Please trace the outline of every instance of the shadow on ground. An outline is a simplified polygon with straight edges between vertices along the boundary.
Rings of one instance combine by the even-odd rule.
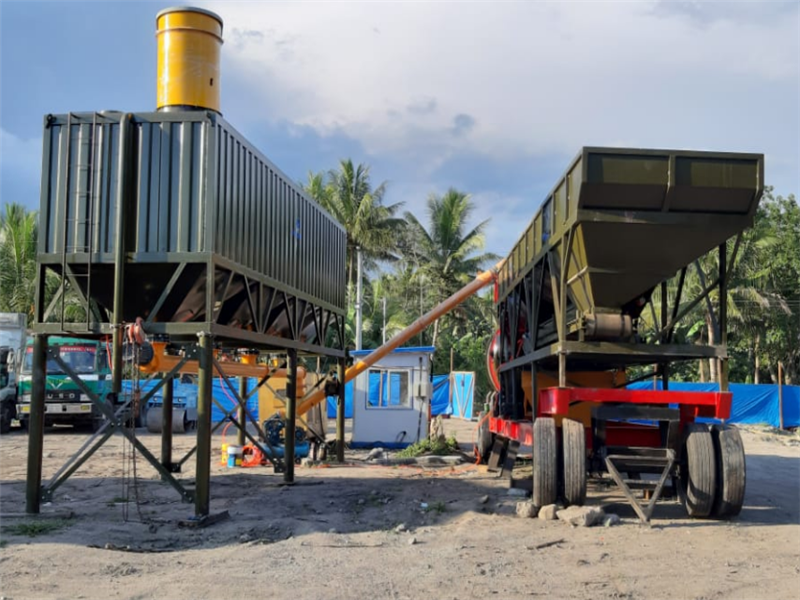
[[[151,476],[138,479],[136,486],[121,478],[73,477],[58,490],[52,504],[43,506],[43,512],[70,511],[74,517],[58,522],[58,527],[37,537],[20,536],[14,520],[2,520],[2,545],[51,542],[148,552],[166,552],[197,548],[209,548],[242,543],[265,544],[321,533],[339,533],[335,547],[348,544],[347,536],[368,532],[394,533],[399,524],[410,530],[447,524],[475,514],[498,514],[512,519],[518,498],[507,495],[507,483],[470,464],[454,468],[382,467],[364,465],[323,468],[298,468],[297,484],[284,487],[283,478],[266,467],[249,470],[216,470],[211,481],[211,515],[227,512],[230,518],[202,529],[182,526],[194,516],[194,505],[181,502],[175,489]],[[688,520],[679,502],[667,500],[657,504],[652,525],[664,528],[775,525],[800,523],[800,491],[797,485],[798,459],[764,455],[748,457],[748,488],[743,512],[732,521]],[[636,519],[635,513],[613,486],[591,485],[588,504],[601,505],[625,519]],[[17,480],[0,482],[2,513],[24,511],[25,483]],[[190,487],[192,482],[184,478],[183,482]]]

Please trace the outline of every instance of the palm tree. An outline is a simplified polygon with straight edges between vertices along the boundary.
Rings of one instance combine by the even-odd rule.
[[[345,227],[347,235],[347,270],[348,306],[351,301],[357,251],[360,247],[368,269],[380,260],[396,260],[398,242],[405,222],[394,216],[404,203],[384,205],[382,200],[388,185],[385,181],[373,189],[371,182],[369,166],[362,164],[355,165],[350,158],[340,160],[338,169],[332,169],[326,175],[309,173],[308,180],[304,187],[305,191]]]
[[[364,306],[365,317],[364,326],[365,347],[378,348],[386,340],[388,340],[401,331],[415,319],[408,319],[408,314],[402,310],[402,293],[398,288],[398,281],[395,275],[382,273],[370,282],[365,291]]]
[[[764,329],[763,322],[765,311],[790,312],[784,298],[768,289],[765,280],[770,274],[768,257],[780,241],[757,227],[745,233],[738,253],[734,271],[728,283],[727,297],[728,319],[728,331],[734,335],[741,334],[753,340],[754,348],[754,381],[758,384],[758,345]],[[676,336],[690,342],[713,345],[719,342],[718,322],[720,298],[719,288],[715,287],[709,294],[706,301],[700,303],[683,319],[676,329]],[[683,307],[700,294],[707,284],[719,276],[719,254],[714,250],[699,259],[688,269],[681,301]],[[645,332],[655,332],[658,328],[658,319],[652,316],[660,314],[661,294],[657,287],[652,296],[652,311],[643,311],[641,330]],[[701,382],[709,381],[718,383],[720,379],[716,360],[700,360],[698,376]],[[667,282],[668,305],[673,306],[677,292],[677,278],[673,278]],[[734,240],[728,240],[728,257],[731,256]],[[698,272],[698,266],[704,275]]]
[[[408,223],[411,242],[410,252],[418,262],[419,272],[429,288],[434,301],[441,301],[462,287],[484,266],[499,257],[491,253],[476,254],[483,250],[485,242],[483,232],[489,220],[484,221],[466,232],[468,222],[474,207],[468,194],[450,188],[442,197],[431,193],[427,202],[429,221],[427,230],[413,214],[407,212],[405,216]],[[438,320],[434,323],[433,344],[437,341],[440,325]],[[460,314],[453,314],[457,320]]]
[[[33,316],[36,268],[36,254],[38,231],[38,220],[36,211],[28,212],[22,205],[10,203],[5,205],[5,214],[0,217],[0,311],[18,312],[27,314],[30,322]]]

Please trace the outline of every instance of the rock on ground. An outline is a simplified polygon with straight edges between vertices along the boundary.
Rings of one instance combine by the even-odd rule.
[[[518,502],[516,506],[516,513],[518,517],[525,518],[532,518],[536,516],[537,512],[536,508],[532,502],[524,501],[526,502]]]
[[[557,516],[557,507],[555,504],[551,504],[545,506],[540,509],[538,515],[539,519],[544,520],[556,520]]]
[[[608,527],[620,524],[621,520],[617,514],[607,514],[603,520],[604,527]]]
[[[602,521],[605,515],[604,511],[600,507],[580,506],[571,506],[563,510],[557,511],[557,518],[574,526],[588,527]]]
[[[370,451],[366,458],[367,461],[380,459],[385,457],[385,452],[384,448],[376,447]]]

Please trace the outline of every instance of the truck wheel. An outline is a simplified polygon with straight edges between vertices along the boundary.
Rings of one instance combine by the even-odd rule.
[[[685,494],[685,505],[687,513],[690,517],[701,518],[709,517],[713,508],[716,488],[716,464],[713,439],[706,424],[691,423],[686,426],[684,452],[684,460],[681,471],[681,479]]]
[[[583,505],[586,498],[586,481],[587,477],[586,464],[586,440],[584,427],[581,422],[564,418],[562,426],[563,467],[564,499],[568,505]]]
[[[489,429],[488,419],[485,412],[481,412],[479,415],[479,421],[476,445],[478,455],[482,463],[487,463],[494,444],[493,435]]]
[[[557,499],[557,461],[556,428],[554,419],[549,417],[540,417],[535,420],[533,427],[533,486],[532,501],[535,506],[540,507],[555,503]]]
[[[0,434],[6,434],[10,432],[11,426],[11,422],[14,416],[15,410],[14,406],[9,401],[0,407]]]
[[[738,515],[741,511],[744,499],[746,483],[746,466],[744,448],[738,429],[725,425],[714,425],[711,429],[711,435],[713,440],[716,460],[716,495],[711,515],[717,518],[728,518]]]

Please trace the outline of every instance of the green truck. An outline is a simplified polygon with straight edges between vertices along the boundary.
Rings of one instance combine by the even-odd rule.
[[[101,427],[105,419],[101,411],[94,405],[90,399],[61,368],[55,360],[48,359],[45,395],[45,426],[63,424],[89,428],[95,431]],[[48,344],[49,348],[58,347],[60,358],[78,375],[88,388],[97,393],[102,397],[111,389],[111,372],[108,359],[109,353],[104,342],[68,337],[49,337]],[[19,377],[16,412],[17,417],[23,429],[27,431],[30,413],[33,345],[33,340],[28,340]]]
[[[16,417],[18,363],[26,340],[27,316],[22,313],[0,313],[0,434],[5,434],[10,431],[12,422]]]

